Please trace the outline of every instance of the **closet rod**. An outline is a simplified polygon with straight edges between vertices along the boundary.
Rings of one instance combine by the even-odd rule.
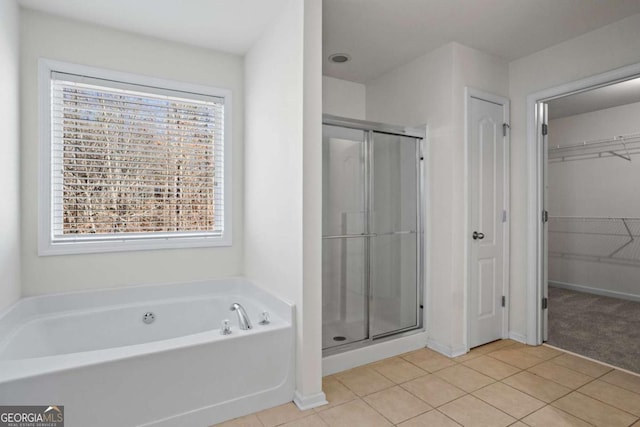
[[[631,155],[640,154],[640,133],[638,134],[622,135],[610,138],[584,141],[581,143],[563,146],[558,145],[548,149],[548,158],[550,162],[591,159],[605,157],[618,157],[631,162]]]
[[[620,135],[608,138],[588,140],[575,144],[562,146],[558,145],[549,148],[549,151],[554,150],[566,150],[586,148],[603,144],[618,143],[631,143],[640,142],[640,133],[636,133],[638,134]]]

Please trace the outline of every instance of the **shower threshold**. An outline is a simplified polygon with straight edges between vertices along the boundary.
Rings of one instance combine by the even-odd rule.
[[[357,324],[363,322],[355,322],[346,324],[342,323],[328,324],[323,325],[322,353],[324,357],[342,353],[361,348],[375,345],[381,343],[391,341],[398,338],[412,335],[424,332],[424,328],[419,325],[393,331],[388,333],[377,335],[372,338],[368,338],[357,340],[351,339],[360,329]],[[342,337],[346,338],[344,340],[340,339]]]
[[[323,376],[330,375],[360,366],[396,356],[405,353],[424,348],[427,346],[427,332],[422,328],[415,328],[406,331],[371,340],[366,340],[352,343],[327,349],[323,351],[323,360],[322,364]]]

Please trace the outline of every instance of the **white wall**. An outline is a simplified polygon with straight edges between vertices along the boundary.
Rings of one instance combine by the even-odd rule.
[[[251,48],[245,59],[246,112],[245,203],[247,213],[245,224],[245,274],[279,296],[296,303],[297,335],[296,339],[297,391],[304,399],[321,393],[321,281],[320,277],[321,199],[321,125],[320,4],[317,0],[290,0],[281,13],[258,42]]]
[[[430,193],[427,209],[430,224],[427,228],[429,246],[426,251],[428,276],[426,320],[431,346],[451,355],[463,352],[466,344],[464,266],[464,208],[464,87],[468,86],[500,95],[506,95],[508,91],[508,69],[505,61],[456,43],[450,43],[366,84],[367,120],[412,126],[428,124],[429,156],[427,185]]]
[[[640,13],[624,19],[573,39],[509,63],[509,93],[511,100],[511,208],[512,212],[511,235],[511,309],[510,324],[511,330],[522,335],[526,335],[527,301],[526,286],[528,277],[527,262],[528,253],[527,248],[528,206],[527,199],[528,177],[526,129],[526,96],[538,91],[607,71],[626,65],[640,62]]]
[[[22,214],[22,272],[23,294],[28,295],[82,289],[145,283],[174,282],[231,276],[242,274],[243,234],[243,61],[241,57],[146,37],[51,16],[23,9],[21,16],[22,68],[22,120],[21,172],[22,186],[21,210]],[[230,89],[233,94],[233,247],[165,250],[82,255],[37,257],[38,118],[37,61],[40,57],[211,86]]]
[[[640,157],[633,155],[631,162],[615,157],[550,163],[548,169],[548,195],[550,216],[640,217]],[[640,133],[640,102],[549,121],[549,147],[573,145],[588,140],[611,138],[616,136]],[[640,264],[633,266],[555,257],[551,256],[549,260],[549,281],[585,286],[592,291],[615,292],[640,297]],[[549,251],[606,256],[628,242],[622,221],[587,223],[584,231],[621,233],[621,236],[598,236],[578,234],[549,233]],[[618,257],[627,258],[637,256],[638,245],[634,243],[625,250],[619,252]],[[638,234],[640,222],[632,222],[631,226],[634,233]],[[550,230],[555,227],[552,219]]]
[[[303,45],[304,49],[303,72],[303,189],[303,280],[302,284],[303,298],[303,322],[304,332],[300,367],[298,373],[296,403],[307,407],[316,406],[326,403],[325,395],[322,390],[322,268],[322,70],[322,2],[318,0],[304,0],[304,20]]]
[[[338,116],[356,119],[364,120],[366,115],[366,93],[364,84],[349,81],[326,76],[322,76],[322,87],[323,113]]]
[[[0,1],[0,77],[0,145],[0,198],[3,202],[3,208],[0,214],[0,310],[7,306],[20,297],[20,264],[19,167],[19,24],[19,9],[16,1],[12,0]]]

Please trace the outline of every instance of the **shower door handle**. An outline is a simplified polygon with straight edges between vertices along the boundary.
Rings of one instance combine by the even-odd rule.
[[[337,235],[331,235],[321,237],[324,239],[331,239],[352,238],[358,238],[371,237],[375,237],[379,234],[373,233],[369,234],[357,234]]]
[[[474,231],[472,235],[472,238],[475,240],[480,240],[484,239],[485,236],[484,233],[479,232],[475,231]]]
[[[382,233],[378,233],[375,235],[379,236],[383,236],[402,235],[417,234],[417,232],[413,230],[403,230],[401,231],[394,231]]]

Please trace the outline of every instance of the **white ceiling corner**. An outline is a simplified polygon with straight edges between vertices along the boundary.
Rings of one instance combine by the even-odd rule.
[[[510,61],[525,56],[640,12],[640,0],[323,0],[323,73],[329,76],[364,83],[441,46],[449,42],[454,41]],[[337,52],[350,54],[353,60],[343,64],[332,64],[326,59],[329,55]]]
[[[281,10],[287,0],[19,0],[19,4],[23,7],[73,19],[140,34],[241,55],[247,52]]]
[[[640,102],[640,78],[633,79],[602,87],[555,99],[548,102],[549,108],[549,119],[557,119],[625,105]]]
[[[455,41],[510,61],[522,57],[640,12],[640,0],[323,0],[323,73],[333,77],[364,83],[443,45]],[[255,43],[289,0],[18,0],[22,7],[136,33],[242,55]],[[345,64],[332,64],[326,59],[332,53],[348,53],[353,59]]]

